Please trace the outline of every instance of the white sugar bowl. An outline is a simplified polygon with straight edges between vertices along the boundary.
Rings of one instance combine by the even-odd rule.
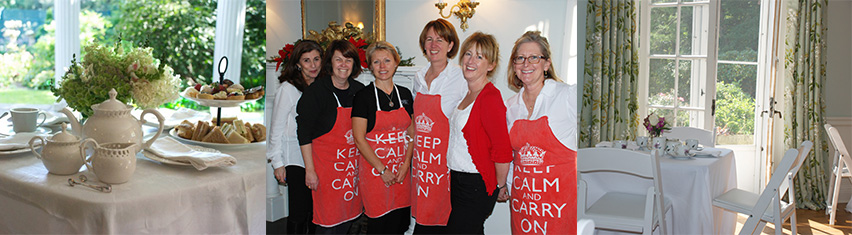
[[[58,175],[68,175],[77,173],[84,163],[80,157],[80,139],[66,131],[66,123],[61,123],[61,132],[46,139],[41,136],[35,136],[28,143],[31,150],[37,158],[41,160],[50,173]],[[35,140],[40,140],[44,146],[40,154],[36,151],[34,146]]]

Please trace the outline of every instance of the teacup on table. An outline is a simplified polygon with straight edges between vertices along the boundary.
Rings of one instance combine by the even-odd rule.
[[[640,149],[646,149],[648,148],[649,138],[650,137],[644,136],[640,136],[636,138],[636,142]]]
[[[626,149],[627,147],[627,141],[625,140],[615,140],[612,147],[614,148],[621,149]]]
[[[16,108],[12,108],[1,116],[6,116],[7,114],[11,114],[11,119],[13,126],[13,130],[15,133],[28,132],[35,132],[37,128],[43,124],[47,118],[46,113],[36,108],[20,107]],[[42,117],[41,121],[37,121],[39,116]]]
[[[689,148],[690,150],[694,150],[699,148],[699,141],[696,139],[687,139],[685,142],[685,146]]]
[[[652,139],[653,143],[652,148],[655,149],[660,150],[664,150],[666,145],[666,137],[655,137]]]

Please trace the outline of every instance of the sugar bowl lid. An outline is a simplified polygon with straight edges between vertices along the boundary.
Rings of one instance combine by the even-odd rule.
[[[116,99],[117,93],[117,91],[113,88],[109,91],[109,96],[111,97],[107,100],[99,104],[97,104],[96,109],[94,106],[93,109],[106,110],[123,110],[128,108],[126,104]]]
[[[55,142],[73,142],[78,141],[77,137],[67,132],[67,124],[65,123],[61,123],[61,132],[56,134],[57,135],[52,136],[51,140]]]

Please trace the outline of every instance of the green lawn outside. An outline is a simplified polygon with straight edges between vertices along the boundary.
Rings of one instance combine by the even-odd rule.
[[[18,104],[22,103],[29,104],[54,104],[56,100],[52,93],[48,90],[35,90],[24,88],[5,88],[0,90],[0,104]]]

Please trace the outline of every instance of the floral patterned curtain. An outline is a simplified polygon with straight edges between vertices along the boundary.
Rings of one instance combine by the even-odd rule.
[[[619,139],[632,139],[636,134],[639,123],[638,112],[637,80],[638,76],[638,41],[636,37],[637,19],[636,3],[632,0],[588,0],[587,6],[584,77],[582,105],[580,123],[580,147],[590,147],[602,141],[609,141]]]
[[[823,128],[825,108],[823,84],[825,84],[826,66],[825,54],[826,50],[826,14],[827,0],[799,0],[791,1],[791,5],[788,9],[785,66],[786,70],[785,83],[785,147],[790,148],[797,148],[803,141],[808,140],[814,142],[814,149],[805,160],[795,179],[797,204],[801,207],[816,210],[825,208],[825,198],[828,184],[826,179],[827,173],[824,166],[828,163],[828,145]]]

